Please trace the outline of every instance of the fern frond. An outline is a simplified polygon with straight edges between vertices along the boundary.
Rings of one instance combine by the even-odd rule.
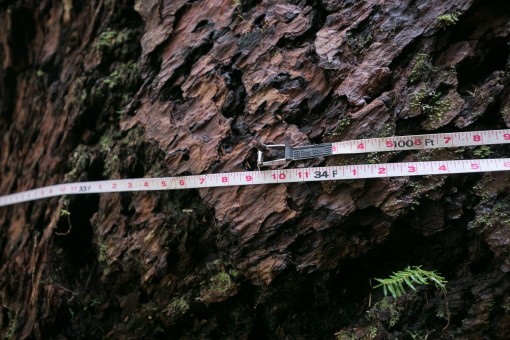
[[[376,281],[380,283],[373,288],[383,287],[384,294],[386,297],[389,291],[394,298],[398,298],[405,293],[405,289],[404,284],[415,291],[416,289],[415,285],[427,285],[432,283],[437,287],[435,288],[446,290],[446,286],[447,282],[444,277],[443,277],[435,271],[428,271],[420,268],[422,266],[417,266],[411,267],[409,266],[401,271],[395,272],[388,278],[383,279],[375,278]]]

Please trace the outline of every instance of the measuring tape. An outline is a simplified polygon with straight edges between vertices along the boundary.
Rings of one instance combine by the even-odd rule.
[[[0,196],[0,206],[4,206],[46,198],[70,194],[81,194],[183,189],[287,183],[351,179],[384,178],[389,177],[489,172],[510,170],[510,158],[496,159],[449,160],[441,161],[411,162],[351,165],[236,172],[169,177],[125,179],[58,184],[4,196]],[[344,154],[408,150],[500,144],[510,143],[510,130],[497,130],[390,137],[355,140],[298,147],[289,147],[285,145],[269,145],[269,149],[283,149],[283,158],[268,161],[264,161],[262,152],[259,152],[259,165],[271,165],[292,160],[298,160],[338,154]]]
[[[493,130],[468,132],[419,135],[398,136],[382,138],[376,138],[353,140],[331,143],[317,144],[308,146],[294,147],[290,147],[282,144],[265,146],[270,150],[283,150],[283,157],[274,160],[264,161],[263,152],[259,150],[258,157],[258,164],[261,166],[266,166],[284,163],[291,160],[300,160],[325,156],[335,155],[391,151],[412,150],[470,146],[510,143],[510,130]]]

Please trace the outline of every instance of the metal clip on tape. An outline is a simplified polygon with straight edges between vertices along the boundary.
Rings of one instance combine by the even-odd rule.
[[[325,143],[323,144],[311,145],[307,146],[295,147],[290,147],[286,145],[282,144],[274,145],[266,145],[266,148],[270,150],[273,149],[283,149],[283,158],[278,158],[273,160],[265,161],[264,156],[262,151],[258,150],[258,159],[257,163],[259,167],[262,166],[268,166],[273,165],[282,164],[288,161],[296,160],[309,159],[324,156],[328,156],[333,154],[332,149],[332,143]]]
[[[282,164],[290,160],[292,148],[283,144],[278,144],[280,145],[267,145],[265,146],[270,152],[272,148],[273,149],[283,149],[284,153],[283,154],[283,158],[279,158],[267,161],[264,161],[264,157],[263,152],[264,151],[258,150],[257,164],[259,167],[264,166],[266,166]]]

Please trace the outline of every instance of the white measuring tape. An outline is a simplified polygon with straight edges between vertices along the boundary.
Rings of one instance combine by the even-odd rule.
[[[154,178],[145,178],[110,180],[59,184],[8,195],[0,197],[0,206],[4,206],[67,194],[80,194],[183,189],[285,183],[351,179],[359,179],[427,175],[436,175],[501,171],[510,171],[510,157],[500,159],[485,159],[455,160],[352,165],[237,172]],[[389,137],[364,139],[292,148],[284,145],[268,146],[270,148],[283,148],[285,154],[283,158],[265,162],[261,153],[259,153],[259,164],[269,165],[287,161],[339,154],[359,153],[455,147],[510,143],[510,129],[498,130]]]
[[[299,160],[311,158],[341,154],[351,154],[390,151],[413,150],[454,147],[485,145],[510,143],[510,130],[505,130],[496,130],[454,133],[447,133],[423,135],[396,136],[392,137],[363,139],[296,147],[291,147],[284,145],[268,145],[267,147],[271,149],[281,149],[284,153],[284,157],[274,160],[268,161],[264,161],[262,152],[259,152],[258,164],[262,166],[278,164],[293,160]]]

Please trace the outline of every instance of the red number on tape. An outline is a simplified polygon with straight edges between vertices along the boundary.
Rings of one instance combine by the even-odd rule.
[[[167,185],[166,181],[164,180],[162,180],[161,183],[161,187],[166,187]]]
[[[253,178],[252,177],[251,175],[246,175],[245,180],[247,182],[251,182]]]
[[[382,167],[381,166],[378,170],[378,174],[386,174],[386,168]]]
[[[224,176],[223,176],[221,181],[223,182],[221,183],[227,183],[228,181],[228,177]]]
[[[182,186],[186,185],[185,184],[185,182],[182,178],[180,181],[179,179],[179,184]]]
[[[278,177],[280,180],[284,180],[286,177],[285,173],[280,173],[278,176]],[[277,178],[276,174],[272,174],[273,179],[276,180]]]
[[[442,164],[444,165],[441,165],[438,169],[442,171],[447,171],[447,169],[446,165]]]
[[[305,172],[304,175],[305,178],[308,178],[309,177],[309,173],[307,172]],[[298,172],[298,177],[301,178],[303,177],[303,174],[300,172]]]
[[[482,141],[481,140],[481,136],[479,135],[474,135],[473,137],[473,141],[478,142]]]
[[[480,165],[477,163],[471,163],[471,169],[476,170],[480,168]]]

